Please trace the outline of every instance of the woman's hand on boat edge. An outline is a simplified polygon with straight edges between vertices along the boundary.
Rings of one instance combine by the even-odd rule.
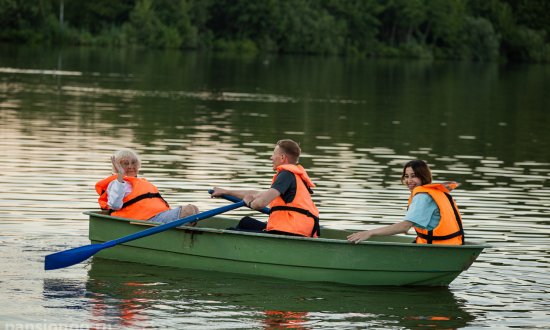
[[[347,240],[356,244],[364,240],[365,240],[369,239],[372,235],[371,231],[366,230],[368,231],[363,231],[354,233],[348,236],[347,235]]]
[[[373,236],[388,236],[402,233],[406,233],[413,225],[413,222],[407,220],[403,220],[403,221],[386,226],[381,227],[374,229],[365,231],[357,232],[347,236],[348,241],[358,243],[361,241],[366,240]]]

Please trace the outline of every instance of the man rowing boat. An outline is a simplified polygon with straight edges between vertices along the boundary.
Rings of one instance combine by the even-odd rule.
[[[226,189],[215,187],[211,197],[220,197],[224,195],[230,195],[242,199],[251,208],[259,210],[269,205],[271,209],[267,224],[250,217],[243,217],[235,229],[238,230],[297,236],[319,237],[319,212],[311,198],[312,190],[315,186],[309,177],[306,171],[298,162],[301,151],[300,146],[294,140],[286,139],[277,142],[271,158],[273,168],[276,172],[273,178],[271,187],[263,191]]]

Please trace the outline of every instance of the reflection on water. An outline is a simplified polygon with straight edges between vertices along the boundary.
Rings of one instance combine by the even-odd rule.
[[[64,318],[84,323],[121,325],[125,319],[174,327],[178,324],[199,327],[206,322],[214,328],[301,327],[307,328],[386,327],[416,327],[422,324],[453,327],[495,327],[505,318],[509,326],[532,327],[548,324],[550,306],[546,298],[550,285],[548,245],[550,233],[550,140],[547,133],[549,94],[544,92],[550,78],[550,66],[502,66],[487,64],[377,61],[347,61],[343,59],[298,57],[245,59],[165,52],[139,52],[87,49],[49,50],[0,46],[0,197],[0,261],[0,301],[5,302],[0,321],[21,322],[37,317],[47,323]],[[208,199],[207,189],[217,185],[256,189],[269,186],[272,173],[269,159],[275,140],[288,137],[300,141],[304,152],[301,160],[318,187],[314,196],[321,212],[323,225],[334,228],[363,229],[396,222],[404,215],[408,192],[399,182],[402,163],[413,158],[424,158],[432,167],[436,181],[457,180],[463,184],[453,195],[462,209],[468,240],[489,242],[494,248],[486,250],[474,265],[445,290],[377,289],[281,282],[273,279],[257,279],[250,290],[250,279],[227,275],[184,272],[140,266],[103,265],[95,260],[85,282],[87,269],[80,265],[57,272],[42,273],[43,255],[87,243],[87,218],[80,212],[97,207],[93,183],[110,173],[109,156],[116,148],[133,147],[143,156],[142,174],[157,185],[171,204],[196,203],[202,211],[220,206],[225,201]],[[238,217],[252,212],[240,209],[231,213]]]
[[[352,327],[364,324],[393,324],[400,327],[431,326],[454,328],[463,327],[475,318],[464,310],[462,302],[447,288],[366,288],[318,283],[297,283],[257,277],[252,282],[250,277],[220,273],[211,273],[134,264],[95,259],[92,263],[85,289],[93,323],[98,325],[102,322],[112,325],[150,326],[159,321],[156,315],[161,309],[164,317],[180,325],[219,328],[242,327],[261,328],[315,328],[319,326],[331,328]],[[45,282],[44,295],[51,295],[54,290],[66,291],[66,289]]]

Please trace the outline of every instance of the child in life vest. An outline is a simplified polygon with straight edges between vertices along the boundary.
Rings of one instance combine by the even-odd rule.
[[[151,183],[144,178],[138,177],[141,163],[139,157],[133,150],[127,149],[122,149],[115,152],[111,159],[114,174],[96,183],[96,192],[100,195],[98,202],[101,208],[109,211],[111,215],[121,217],[139,220],[144,220],[159,223],[168,223],[200,212],[195,205],[190,204],[173,208],[162,198],[156,186]]]

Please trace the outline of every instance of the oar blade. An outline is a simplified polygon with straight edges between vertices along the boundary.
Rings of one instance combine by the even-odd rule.
[[[45,270],[50,270],[68,267],[81,262],[87,259],[102,249],[102,244],[92,244],[84,246],[63,251],[51,254],[45,257]]]

